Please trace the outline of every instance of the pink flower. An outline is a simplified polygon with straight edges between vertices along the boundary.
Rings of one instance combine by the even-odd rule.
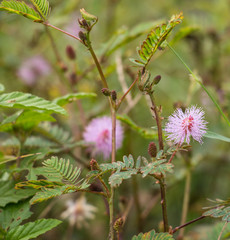
[[[18,75],[24,83],[30,86],[33,86],[39,78],[39,77],[48,75],[50,73],[51,69],[50,65],[49,64],[43,57],[38,55],[31,58],[29,58],[23,62],[19,69],[17,73]]]
[[[207,122],[204,119],[204,112],[202,109],[195,106],[186,109],[185,113],[180,109],[175,110],[175,111],[168,119],[168,123],[166,124],[165,131],[167,135],[167,140],[175,141],[174,142],[175,144],[179,144],[180,146],[185,140],[189,145],[190,141],[190,136],[201,144],[202,142],[202,138],[203,136],[206,132],[207,127],[206,126]]]
[[[110,117],[105,116],[103,117],[95,118],[89,123],[84,132],[83,135],[85,142],[90,143],[94,143],[94,146],[90,147],[89,150],[91,151],[92,155],[93,156],[102,154],[104,157],[104,159],[108,159],[112,151],[112,122]],[[116,121],[116,149],[118,149],[122,146],[123,136],[123,130],[121,126],[120,121]]]

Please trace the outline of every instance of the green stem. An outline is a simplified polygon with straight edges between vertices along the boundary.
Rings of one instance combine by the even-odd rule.
[[[160,179],[159,181],[161,193],[161,203],[162,207],[163,219],[164,228],[164,232],[168,232],[169,230],[168,220],[167,213],[166,197],[166,189],[164,179]]]
[[[100,75],[102,81],[105,88],[109,88],[106,80],[102,70],[101,67],[101,66],[97,58],[93,49],[91,45],[89,45],[88,48],[89,52],[90,50],[91,55],[93,58],[95,64],[97,68]]]
[[[230,127],[230,121],[224,113],[219,105],[212,95],[211,95],[207,89],[203,84],[193,72],[180,56],[174,49],[174,48],[167,43],[168,46],[177,57],[182,63],[190,73],[197,83],[201,84],[200,85],[204,90],[210,98],[217,108],[222,116],[225,120]]]
[[[114,188],[111,187],[111,191],[109,201],[109,210],[110,214],[109,229],[109,235],[108,239],[110,240],[114,240],[114,227],[113,229],[114,221]]]

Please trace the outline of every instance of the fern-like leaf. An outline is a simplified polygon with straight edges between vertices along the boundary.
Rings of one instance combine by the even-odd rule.
[[[203,216],[207,216],[215,218],[219,218],[222,217],[222,221],[229,222],[230,222],[230,199],[226,200],[216,199],[215,201],[211,200],[210,201],[214,203],[215,203],[215,205],[208,207],[203,208],[209,210],[205,212],[204,211]]]
[[[21,15],[36,22],[43,22],[42,18],[41,17],[33,8],[29,7],[26,3],[13,0],[7,1],[5,0],[1,2],[0,6],[0,10],[6,11],[10,13],[14,13],[20,15]]]
[[[116,187],[120,185],[124,179],[128,179],[132,177],[130,176],[137,174],[138,170],[136,169],[129,169],[129,170],[122,172],[117,172],[113,174],[109,177],[109,182],[112,187]]]
[[[164,160],[160,160],[152,162],[141,168],[142,177],[144,178],[145,177],[149,174],[163,174],[165,177],[166,172],[172,172],[173,170],[173,164],[169,163],[168,163],[166,159],[162,159]]]
[[[50,10],[49,2],[46,0],[29,0],[32,2],[36,9],[39,13],[43,19],[43,20],[47,20],[48,17],[50,13],[51,8]]]
[[[154,28],[147,36],[147,37],[143,42],[139,50],[138,49],[138,54],[141,60],[142,61],[136,60],[132,60],[132,62],[134,62],[145,67],[147,66],[153,55],[166,39],[173,28],[182,21],[183,17],[182,13],[178,14],[180,15],[174,15],[168,23],[169,24],[163,24]]]
[[[135,236],[131,239],[134,240],[176,240],[168,233],[156,233],[155,230],[153,230],[149,232],[143,234],[143,233],[138,234],[138,236]]]
[[[47,168],[47,172],[53,177],[57,177],[58,180],[62,179],[65,181],[67,181],[72,184],[75,185],[81,182],[81,181],[82,180],[78,181],[81,171],[80,168],[76,167],[74,168],[72,164],[71,165],[69,160],[61,159],[63,158],[59,159],[56,157],[51,157],[51,159],[45,160],[43,163],[43,165]]]

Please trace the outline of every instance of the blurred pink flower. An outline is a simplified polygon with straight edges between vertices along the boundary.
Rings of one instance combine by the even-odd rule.
[[[84,132],[83,135],[84,140],[88,143],[94,143],[94,146],[93,146],[89,148],[93,156],[101,154],[104,156],[104,159],[108,159],[112,151],[112,122],[110,117],[105,116],[103,117],[95,118],[89,123]],[[120,121],[116,121],[116,149],[118,149],[122,146],[123,136],[123,130],[121,126]]]
[[[204,112],[202,109],[195,106],[186,109],[185,114],[179,107],[168,119],[168,123],[166,124],[165,131],[167,135],[167,140],[175,141],[174,142],[175,144],[179,144],[180,146],[185,140],[189,145],[190,141],[190,135],[194,139],[200,143],[202,143],[202,138],[203,136],[206,132],[207,127],[206,126],[207,122],[204,119]]]
[[[23,82],[27,85],[32,86],[34,85],[39,78],[39,77],[48,75],[51,71],[51,68],[49,64],[43,57],[38,55],[39,56],[35,56],[24,61],[18,70],[17,74],[21,80]]]

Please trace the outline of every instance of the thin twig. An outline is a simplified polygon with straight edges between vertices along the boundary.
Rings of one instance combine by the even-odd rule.
[[[84,44],[82,40],[79,38],[61,29],[55,26],[54,26],[47,22],[42,22],[42,24],[44,24],[46,26],[50,27],[59,31],[75,39],[79,41],[83,44]]]
[[[230,222],[226,221],[225,224],[224,224],[222,229],[219,235],[217,240],[221,240],[221,237],[224,231],[227,226],[227,224]]]
[[[178,231],[178,230],[187,226],[193,223],[202,219],[206,217],[207,216],[201,216],[197,218],[188,222],[173,229],[170,233],[173,234]]]

